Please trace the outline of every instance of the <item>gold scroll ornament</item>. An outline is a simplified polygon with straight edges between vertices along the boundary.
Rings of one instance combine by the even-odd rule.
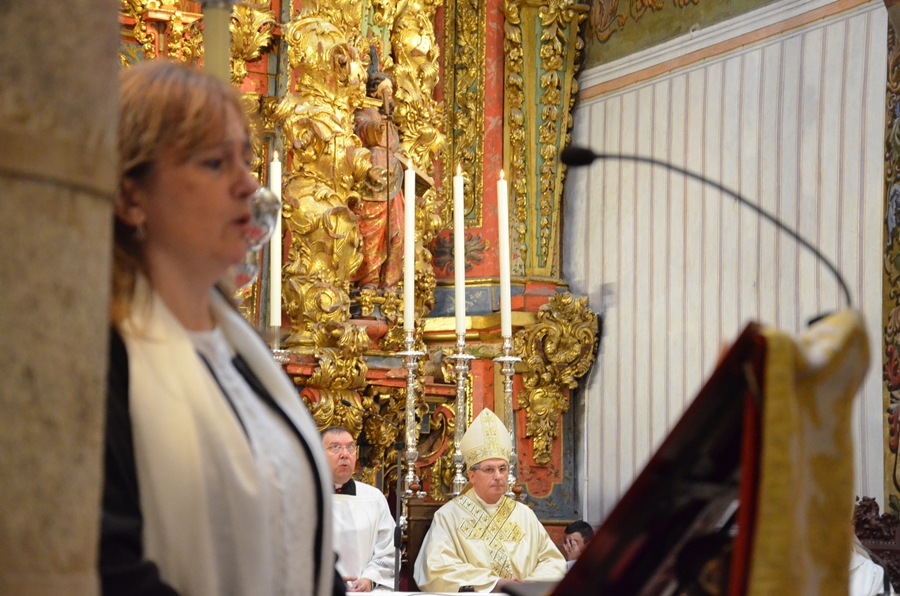
[[[594,362],[599,345],[600,325],[598,317],[587,307],[587,298],[574,298],[570,293],[556,294],[539,310],[536,323],[518,332],[514,338],[514,348],[528,370],[522,376],[524,388],[518,395],[517,408],[526,410],[526,437],[533,438],[533,458],[538,465],[547,465],[551,461],[553,439],[559,435],[559,419],[569,408],[569,400],[566,391],[577,387],[577,379],[586,374]]]

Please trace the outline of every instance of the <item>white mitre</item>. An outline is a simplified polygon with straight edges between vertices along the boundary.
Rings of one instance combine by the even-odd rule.
[[[498,458],[509,462],[512,446],[510,434],[499,418],[490,409],[484,409],[471,424],[460,443],[460,448],[468,468],[487,459]]]

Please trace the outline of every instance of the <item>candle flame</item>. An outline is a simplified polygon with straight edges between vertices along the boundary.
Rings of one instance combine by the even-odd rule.
[[[458,164],[457,167],[457,174],[455,175],[461,175],[461,164]]]
[[[279,161],[279,155],[277,150],[275,151],[274,152],[274,156],[273,161]]]
[[[500,174],[500,178],[502,181],[505,177],[504,176],[504,172],[502,168],[501,167]]]

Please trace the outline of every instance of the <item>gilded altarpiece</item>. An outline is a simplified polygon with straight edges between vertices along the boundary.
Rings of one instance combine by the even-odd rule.
[[[419,363],[416,409],[420,477],[429,500],[446,500],[453,472],[450,458],[455,422],[455,373],[448,357],[453,345],[452,308],[438,304],[438,280],[452,277],[452,254],[447,245],[452,167],[459,163],[467,180],[466,223],[470,353],[475,356],[467,389],[467,421],[483,407],[503,410],[502,391],[492,359],[500,354],[499,334],[497,229],[506,224],[514,229],[514,268],[519,299],[514,306],[515,347],[525,362],[516,375],[518,441],[524,473],[519,476],[538,514],[548,519],[574,519],[572,419],[567,417],[569,392],[593,362],[601,331],[585,300],[566,295],[558,266],[560,200],[564,171],[555,158],[568,141],[584,6],[572,3],[450,0],[345,0],[236,5],[231,15],[231,81],[240,88],[253,123],[254,170],[265,185],[275,150],[282,156],[283,174],[282,316],[280,329],[269,329],[270,251],[259,251],[259,280],[240,291],[241,311],[281,348],[279,357],[320,427],[341,423],[358,436],[362,446],[360,479],[389,491],[395,486],[406,411],[406,373],[395,353],[402,347],[402,283],[393,267],[403,248],[392,241],[405,199],[399,188],[400,172],[411,167],[416,173],[416,347],[427,354]],[[121,0],[122,66],[142,60],[167,58],[203,66],[203,15],[199,3]],[[495,182],[502,167],[512,182],[513,222],[497,222]],[[523,296],[535,280],[550,289],[539,296]]]

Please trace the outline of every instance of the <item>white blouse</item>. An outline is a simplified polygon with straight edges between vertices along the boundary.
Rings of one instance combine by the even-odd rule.
[[[273,542],[271,546],[272,558],[273,585],[279,594],[301,594],[304,590],[299,570],[313,568],[312,552],[301,545],[309,541],[309,529],[315,526],[315,509],[306,505],[303,496],[315,481],[313,470],[291,428],[278,413],[258,396],[233,364],[234,352],[221,330],[217,328],[211,331],[187,333],[198,353],[202,356],[243,429],[253,456],[259,476],[260,498]],[[242,539],[231,530],[227,497],[214,501],[210,513],[211,523],[223,544],[232,544]],[[233,560],[227,560],[234,554],[228,549],[218,550],[220,573],[226,575],[238,567]],[[223,576],[223,585],[236,585]],[[213,468],[208,474],[217,474]]]

